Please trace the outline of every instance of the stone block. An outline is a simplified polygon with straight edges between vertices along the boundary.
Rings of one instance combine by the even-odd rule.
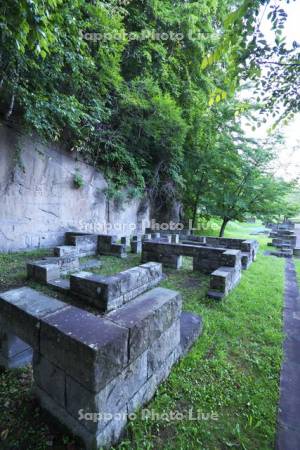
[[[126,246],[124,247],[129,247],[130,245],[130,237],[128,236],[124,237],[122,237],[121,240],[121,244],[124,245]]]
[[[98,252],[101,253],[105,252],[109,252],[112,245],[113,244],[117,242],[117,236],[113,235],[98,235]]]
[[[229,293],[236,285],[240,281],[241,273],[240,268],[234,267],[229,267],[223,266],[218,269],[211,274],[209,296],[214,297],[214,295],[210,295],[215,293],[224,294],[220,296],[221,298]],[[217,294],[216,298],[219,298]]]
[[[211,289],[220,291],[224,293],[227,293],[227,288],[229,280],[228,280],[230,276],[229,272],[218,269],[219,270],[214,271],[211,275],[210,287]]]
[[[38,352],[35,352],[33,359],[33,366],[34,382],[44,391],[56,402],[61,406],[65,407],[66,388],[66,375],[64,371],[51,362],[44,356]]]
[[[54,248],[54,256],[57,257],[62,257],[67,256],[67,255],[78,256],[78,251],[76,247],[74,246],[70,246],[64,245],[66,246],[58,246]]]
[[[234,267],[238,265],[241,265],[241,252],[240,250],[230,249],[228,250],[227,250],[222,254],[220,262],[221,263],[220,265],[232,267]]]
[[[251,258],[249,253],[243,252],[242,251],[241,258],[242,268],[245,269],[247,269],[251,263]]]
[[[137,298],[121,308],[108,314],[106,317],[116,324],[129,330],[129,355],[130,361],[134,360],[148,348],[150,347],[155,340],[175,322],[180,318],[182,302],[181,295],[177,292],[162,288],[155,288]]]
[[[148,353],[148,377],[152,376],[154,372],[161,368],[170,355],[175,349],[179,347],[180,343],[181,336],[180,329],[180,319],[178,319],[157,339],[153,343],[149,348]]]
[[[97,434],[88,430],[80,421],[80,414],[78,411],[78,417],[76,418],[69,414],[66,409],[53,400],[48,394],[35,384],[33,388],[33,392],[38,399],[41,406],[51,414],[58,419],[59,422],[63,424],[72,431],[74,435],[79,436],[88,450],[97,450],[100,448],[106,448],[118,442],[127,422],[127,409],[125,409],[116,414],[103,430]]]
[[[181,336],[180,338],[181,356],[186,355],[194,343],[202,333],[203,329],[203,321],[201,317],[190,312],[182,312],[180,319],[180,332]]]
[[[6,322],[16,335],[35,349],[39,349],[40,324],[40,320],[56,312],[67,308],[66,304],[60,301],[42,294],[32,289],[25,287],[12,290],[0,294],[0,314],[5,324]]]
[[[70,283],[69,279],[59,278],[59,279],[48,282],[48,286],[54,289],[59,292],[64,293],[69,293],[70,289]]]
[[[51,362],[65,371],[80,383],[87,387],[92,391],[98,391],[123,370],[128,361],[128,330],[106,319],[94,315],[75,307],[71,307],[51,315],[43,320],[41,324],[40,337],[40,352],[46,355]]]
[[[58,263],[51,263],[46,260],[39,261],[27,263],[27,272],[28,278],[31,278],[39,282],[43,283],[47,283],[60,277],[60,268]]]
[[[70,286],[71,292],[84,299],[88,302],[94,305],[101,310],[106,311],[121,306],[123,302],[121,294],[120,285],[121,277],[117,278],[116,276],[106,276],[96,275],[90,272],[83,271],[70,276]]]
[[[123,244],[117,244],[117,236],[111,235],[98,235],[98,253],[105,255],[111,256],[115,256],[119,257],[124,258],[127,256],[126,250],[126,246]]]
[[[99,236],[95,235],[88,234],[86,235],[75,236],[75,244],[76,248],[81,256],[89,256],[94,255],[97,253],[98,241],[98,237]]]
[[[59,266],[60,266],[61,274],[68,273],[74,271],[79,270],[80,265],[78,256],[69,254],[70,255],[66,255],[59,258],[57,258]],[[53,259],[54,262],[56,258],[46,258],[50,261],[52,259]]]
[[[110,248],[110,251],[105,254],[109,254],[112,256],[117,256],[121,258],[126,258],[127,256],[126,249],[124,245],[120,244],[112,244]]]
[[[32,359],[32,348],[26,343],[10,332],[1,325],[0,326],[1,331],[0,334],[0,366],[6,369],[11,369],[16,368],[23,367],[31,363]]]
[[[123,372],[104,387],[103,389],[96,393],[92,392],[77,382],[72,378],[68,376],[66,384],[66,408],[68,412],[76,418],[78,417],[78,411],[82,409],[87,412],[99,414],[99,420],[96,422],[86,420],[82,420],[82,424],[91,431],[97,433],[105,428],[112,418],[115,415],[124,409],[129,400],[137,393],[147,380],[147,352],[145,352],[131,364],[125,368]]]
[[[131,252],[135,254],[140,254],[142,251],[142,241],[138,241],[138,240],[136,241],[132,240],[131,243]]]
[[[171,255],[161,254],[154,251],[145,251],[143,247],[142,258],[142,262],[144,263],[152,261],[156,261],[161,263],[165,267],[171,268],[176,270],[181,268],[183,263],[183,259],[182,256],[175,255],[169,254]]]
[[[180,348],[178,347],[164,360],[160,368],[155,372],[137,392],[129,402],[127,406],[128,414],[135,412],[139,408],[144,405],[148,403],[154,395],[160,383],[164,381],[169,375],[173,365],[177,362],[180,356]]]
[[[159,232],[155,233],[151,233],[152,240],[153,239],[159,239],[161,237],[161,233],[157,233]]]

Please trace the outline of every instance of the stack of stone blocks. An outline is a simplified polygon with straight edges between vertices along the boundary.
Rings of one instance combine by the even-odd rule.
[[[93,304],[102,314],[96,315],[45,295],[29,288],[22,288],[9,291],[0,295],[1,330],[33,352],[33,362],[34,392],[42,406],[76,435],[80,436],[89,450],[111,445],[118,441],[128,420],[128,416],[151,399],[160,383],[168,376],[173,365],[188,349],[201,332],[201,318],[190,313],[182,313],[181,295],[177,292],[157,287],[145,292],[159,282],[162,276],[161,264],[151,262],[110,277],[98,277],[86,272],[71,276],[70,290],[86,302]]]
[[[269,236],[273,240],[267,245],[275,247],[279,250],[270,252],[272,255],[277,256],[288,257],[292,257],[294,253],[297,254],[297,248],[296,250],[297,241],[297,237],[294,231],[295,224],[287,222],[280,224],[273,224]]]
[[[90,256],[98,254],[113,256],[117,256],[123,258],[127,256],[126,251],[126,243],[121,242],[120,244],[117,243],[118,237],[113,235],[90,234],[79,232],[66,232],[65,237],[66,245],[55,247],[54,251],[54,255],[58,257],[69,255],[80,257]]]
[[[142,251],[142,237],[140,236],[133,236],[130,243],[131,247],[131,252],[135,254],[140,254]]]

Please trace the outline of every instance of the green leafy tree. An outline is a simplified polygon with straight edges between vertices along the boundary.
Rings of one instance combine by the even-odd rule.
[[[246,221],[249,216],[254,216],[261,219],[265,219],[278,214],[284,213],[286,206],[285,199],[286,195],[294,189],[294,182],[289,183],[281,179],[276,178],[268,169],[268,164],[270,160],[271,154],[259,148],[254,149],[244,148],[244,154],[236,153],[227,154],[224,160],[224,164],[221,171],[219,167],[212,175],[210,181],[212,189],[203,202],[203,207],[210,215],[220,217],[222,221],[220,232],[220,236],[223,236],[227,225],[231,221]]]

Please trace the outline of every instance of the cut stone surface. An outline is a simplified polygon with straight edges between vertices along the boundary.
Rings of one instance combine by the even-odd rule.
[[[54,263],[50,263],[46,260],[41,260],[43,261],[37,261],[33,263],[28,263],[27,266],[27,270],[29,277],[39,282],[46,283],[55,279],[59,278],[60,274],[60,269],[59,265]]]
[[[8,331],[4,331],[5,328],[0,323],[0,367],[7,369],[12,369],[22,367],[26,365],[31,363],[32,359],[32,348],[26,343],[13,334]]]
[[[115,415],[104,429],[97,434],[88,430],[79,419],[81,414],[78,410],[78,415],[76,419],[71,415],[68,412],[64,407],[62,407],[55,401],[44,391],[35,384],[33,388],[33,392],[38,399],[41,406],[49,412],[74,433],[82,439],[87,450],[97,450],[100,448],[106,448],[117,442],[119,440],[122,433],[127,422],[127,408]]]
[[[66,246],[58,246],[54,248],[54,256],[59,257],[65,256],[68,255],[74,255],[78,256],[79,253],[76,247],[77,246],[70,246],[64,245]]]
[[[150,346],[166,330],[175,322],[180,318],[182,302],[181,295],[177,292],[162,288],[156,288],[142,295],[121,308],[108,314],[107,317],[115,323],[129,330],[129,356],[130,362],[134,360]]]
[[[48,257],[41,260],[36,261],[27,263],[27,276],[39,282],[47,284],[52,281],[59,279],[60,275],[74,271],[79,270],[80,265],[78,256],[70,255],[59,257]]]
[[[127,257],[126,249],[126,245],[124,244],[117,244],[117,236],[113,235],[98,235],[98,252],[99,254],[116,256],[123,258]]]
[[[48,282],[47,284],[56,290],[60,292],[65,293],[70,291],[70,283],[69,279],[65,279],[61,278],[60,279]]]
[[[87,272],[80,272],[70,277],[70,288],[72,292],[103,311],[111,311],[121,306],[136,297],[142,293],[158,284],[162,278],[162,268],[160,263],[149,263],[129,269],[111,276],[102,276]]]
[[[190,312],[182,312],[180,319],[180,329],[181,339],[180,337],[181,353],[182,355],[186,355],[191,347],[202,333],[203,329],[203,321],[201,317]]]
[[[99,421],[95,422],[82,420],[83,425],[91,431],[98,433],[108,424],[111,419],[111,415],[115,415],[121,410],[123,410],[128,402],[138,391],[147,380],[147,352],[145,352],[131,364],[125,368],[123,372],[104,387],[101,391],[96,394],[92,392],[75,381],[71,377],[67,377],[66,388],[66,408],[68,412],[76,418],[78,417],[78,409],[82,409],[85,411],[98,412],[102,415]]]
[[[172,324],[160,337],[153,342],[148,351],[148,376],[150,376],[160,369],[171,354],[179,347],[181,338],[181,317],[177,321]]]
[[[94,234],[81,233],[67,232],[66,235],[66,243],[70,246],[74,246],[76,249],[78,255],[82,257],[85,256],[91,256],[97,254],[98,240],[98,236]]]
[[[35,348],[39,348],[40,320],[54,313],[67,307],[65,303],[42,294],[30,288],[25,287],[2,293],[0,295],[0,314],[4,322],[9,324],[9,326],[13,329],[15,334],[31,346]]]
[[[241,275],[240,271],[238,271],[233,267],[221,266],[218,270],[214,271],[211,275],[210,282],[210,290],[214,292],[217,291],[226,295],[232,290],[239,281]]]
[[[45,318],[41,324],[40,336],[40,352],[46,355],[51,362],[71,374],[78,381],[93,391],[97,391],[118,374],[126,364],[128,359],[128,330],[106,319],[101,318],[75,307],[69,307],[69,308]]]
[[[46,358],[36,351],[34,354],[33,363],[34,381],[39,387],[47,392],[51,397],[54,400],[60,405],[64,407],[65,405],[65,395],[66,375],[64,371],[60,368],[55,365]]]

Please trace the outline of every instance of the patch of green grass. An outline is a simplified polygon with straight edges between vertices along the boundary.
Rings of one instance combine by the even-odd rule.
[[[171,423],[141,420],[141,415],[130,426],[130,441],[119,446],[119,449],[139,448],[152,449],[224,449],[229,448],[269,450],[273,448],[275,435],[279,377],[282,354],[282,324],[281,319],[283,288],[283,261],[272,257],[265,257],[260,255],[257,262],[244,274],[241,283],[224,302],[218,303],[205,298],[205,281],[199,276],[200,288],[184,286],[184,278],[191,274],[171,274],[163,284],[170,288],[180,287],[184,301],[184,308],[202,315],[205,324],[204,333],[187,357],[182,360],[173,370],[167,381],[161,386],[157,395],[148,407],[159,413],[177,410],[181,412],[191,408],[207,413],[215,412],[218,416],[218,421],[202,421],[196,422],[187,420]]]
[[[27,276],[26,271],[26,263],[30,260],[38,259],[45,256],[49,256],[52,253],[47,249],[38,250],[27,252],[18,253],[2,254],[0,252],[0,292],[14,287],[25,285]]]
[[[136,419],[131,421],[124,439],[116,448],[120,450],[180,449],[223,450],[228,449],[271,450],[274,446],[277,406],[279,394],[279,378],[282,355],[282,312],[284,269],[284,259],[262,256],[268,238],[258,235],[262,248],[255,263],[243,274],[241,282],[223,302],[216,302],[206,297],[209,277],[191,271],[191,261],[187,258],[181,271],[166,270],[167,279],[162,282],[162,286],[181,291],[183,298],[183,308],[201,315],[204,321],[204,332],[187,356],[174,367],[167,381],[160,386],[154,398],[146,407],[155,413],[186,412],[192,409],[207,414],[214,412],[219,420],[185,420],[169,422],[157,419],[143,420],[142,412],[138,413]],[[3,372],[0,377],[0,405],[2,413],[0,419],[1,449],[37,450],[56,449],[79,449],[81,445],[51,422],[49,416],[45,415],[33,401],[30,394],[30,370],[24,370]],[[31,256],[24,255],[1,255],[3,265],[14,269],[14,276],[6,268],[0,275],[6,285],[21,284],[24,279],[25,261]],[[111,274],[139,264],[139,257],[133,255],[123,260],[112,257],[101,257],[103,267],[93,271],[103,274]],[[254,228],[246,226],[235,232],[235,236],[248,237]],[[228,228],[228,234],[234,231]]]

